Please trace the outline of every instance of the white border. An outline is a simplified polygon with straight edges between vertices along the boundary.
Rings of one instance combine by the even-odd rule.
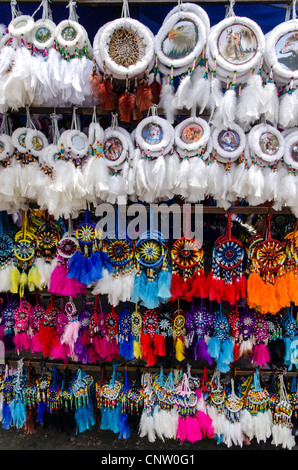
[[[151,70],[155,60],[154,51],[154,36],[150,29],[137,20],[130,18],[121,18],[107,23],[99,29],[95,36],[93,43],[93,51],[96,62],[102,71],[103,69],[103,64],[105,64],[107,71],[112,74],[114,78],[119,79],[131,78],[143,74],[147,69]],[[129,67],[125,67],[118,64],[109,56],[108,49],[110,38],[114,31],[120,28],[124,28],[132,30],[138,34],[142,38],[145,45],[145,54],[137,63]]]
[[[194,156],[198,154],[199,149],[204,149],[206,146],[210,138],[210,134],[211,134],[209,125],[204,119],[197,117],[191,117],[182,121],[176,126],[174,130],[175,134],[175,143],[177,146],[177,151],[180,155],[184,155],[186,149],[188,156]],[[193,123],[197,124],[203,128],[203,134],[201,138],[198,142],[194,142],[190,144],[185,143],[181,138],[181,134],[184,128]]]
[[[298,80],[298,68],[296,71],[286,70],[278,61],[275,50],[276,45],[280,38],[286,34],[296,30],[298,31],[298,19],[292,20],[282,23],[274,28],[266,37],[266,45],[264,57],[266,63],[270,70],[272,68],[273,72],[277,79],[281,79],[282,82],[287,82],[292,78]]]
[[[246,145],[246,137],[244,132],[241,127],[236,124],[232,124],[228,129],[225,127],[214,128],[212,131],[211,137],[214,149],[217,153],[217,160],[224,162],[229,161],[233,161],[237,160],[244,150]],[[218,139],[219,134],[223,131],[227,131],[229,130],[233,131],[238,134],[239,138],[239,144],[238,148],[231,152],[223,150],[219,144]]]
[[[22,35],[25,37],[31,33],[34,27],[34,19],[29,15],[21,15],[12,19],[8,27],[9,32],[13,37],[18,38],[20,39]],[[26,22],[26,25],[23,26],[19,28],[15,27],[21,22]]]
[[[20,153],[25,154],[28,150],[28,148],[26,147],[21,146],[19,142],[19,136],[23,134],[27,135],[28,130],[30,130],[26,127],[20,127],[22,128],[18,128],[13,132],[12,137],[12,142],[14,146]],[[26,144],[26,137],[24,143]]]
[[[279,161],[284,155],[285,146],[285,142],[284,138],[281,133],[281,132],[272,126],[267,124],[260,124],[251,129],[249,136],[249,142],[251,150],[253,154],[252,157],[255,156],[269,163],[273,163]],[[261,135],[266,132],[270,132],[278,138],[279,142],[279,148],[277,152],[273,155],[268,155],[262,151],[259,142]]]
[[[197,4],[189,3],[181,3],[180,5],[176,5],[166,16],[164,19],[163,23],[167,21],[174,13],[179,12],[190,12],[195,14],[201,19],[205,26],[207,34],[207,37],[210,31],[210,20],[208,15],[204,9],[198,5]]]
[[[155,157],[160,155],[162,151],[166,154],[169,152],[173,145],[175,136],[174,129],[170,123],[165,119],[158,116],[149,116],[141,121],[138,125],[135,131],[135,139],[136,143],[140,148],[146,152],[149,152],[149,156]],[[162,128],[163,132],[163,137],[160,143],[153,145],[149,144],[143,139],[142,134],[143,128],[151,122],[158,125]]]
[[[31,153],[33,155],[37,157],[39,157],[42,151],[42,150],[46,148],[48,144],[48,141],[46,137],[42,132],[35,129],[28,129],[27,132],[25,140],[25,144],[28,149]],[[42,143],[43,146],[41,150],[34,149],[32,145],[32,140],[35,135],[36,137],[36,135],[41,139]]]
[[[205,47],[207,39],[207,34],[205,26],[201,19],[196,15],[194,13],[181,11],[173,14],[162,25],[154,39],[155,48],[155,52],[158,57],[159,61],[165,66],[169,68],[173,67],[177,69],[178,68],[182,68],[189,67],[193,61],[198,59],[201,56],[203,48]],[[180,21],[188,19],[193,22],[197,26],[198,32],[198,41],[192,52],[186,56],[182,58],[178,59],[172,59],[166,56],[162,50],[162,44],[166,37],[169,31]]]
[[[32,42],[37,49],[40,50],[50,49],[54,44],[55,40],[55,36],[56,26],[54,22],[49,19],[41,19],[37,21],[36,21],[34,25],[34,27],[32,31]],[[38,41],[36,37],[36,32],[43,27],[50,31],[50,37],[47,41],[43,42],[44,43]]]
[[[216,59],[218,67],[230,73],[234,73],[235,72],[245,74],[252,68],[256,68],[260,64],[265,48],[265,37],[260,27],[252,20],[248,18],[235,16],[233,17],[226,18],[213,27],[210,32],[208,43],[210,50],[210,55]],[[222,57],[218,50],[218,39],[224,29],[236,24],[242,24],[253,30],[256,36],[258,45],[255,56],[244,64],[231,64]]]
[[[87,37],[85,29],[81,26],[78,22],[67,19],[62,21],[56,26],[55,35],[57,40],[59,44],[63,47],[67,46],[67,48],[70,53],[74,51],[78,44],[79,49],[83,48],[85,41],[87,42]],[[77,33],[76,37],[72,40],[68,41],[62,37],[62,31],[67,27],[71,27],[75,29]]]
[[[291,153],[291,149],[292,147],[296,142],[298,146],[298,130],[295,131],[297,132],[293,132],[286,137],[285,138],[285,143],[284,160],[287,165],[290,166],[295,169],[298,170],[298,162],[295,162],[292,158]]]
[[[104,134],[103,149],[103,153],[105,162],[108,167],[119,167],[125,160],[127,156],[127,152],[129,151],[129,145],[127,139],[127,138],[124,133],[119,129],[122,129],[117,127],[115,128],[111,128],[111,127],[106,129]],[[112,161],[105,157],[104,150],[105,143],[107,139],[111,138],[114,137],[120,140],[122,144],[123,148],[122,152],[120,156],[116,161]]]

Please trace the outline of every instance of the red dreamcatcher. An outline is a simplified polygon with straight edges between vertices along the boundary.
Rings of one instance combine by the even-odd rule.
[[[181,299],[191,301],[195,297],[206,298],[208,294],[204,269],[204,254],[201,241],[189,236],[190,218],[190,208],[187,204],[186,209],[186,232],[185,236],[178,239],[174,242],[171,249],[172,269],[171,290],[172,300]]]
[[[209,295],[209,300],[215,300],[219,303],[226,301],[233,305],[241,298],[246,298],[246,278],[243,271],[243,264],[245,255],[245,251],[241,242],[231,234],[231,213],[229,211],[227,223],[226,233],[218,238],[215,242],[212,254],[212,267],[207,279]]]
[[[158,357],[166,355],[166,350],[165,337],[157,331],[159,327],[158,318],[158,309],[147,309],[142,316],[142,329],[140,337],[140,344],[142,351],[142,358],[145,359],[148,367],[155,365],[157,361]]]

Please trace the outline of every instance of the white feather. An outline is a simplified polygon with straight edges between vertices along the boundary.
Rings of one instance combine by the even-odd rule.
[[[291,93],[287,92],[281,96],[279,100],[279,112],[278,121],[279,125],[283,128],[294,127],[298,124],[296,107],[298,103],[297,99],[297,95],[293,92]]]
[[[166,118],[170,124],[174,124],[175,109],[173,103],[173,101],[175,94],[173,86],[169,83],[167,83],[166,79],[165,79],[162,85],[160,97],[160,104],[161,106],[164,110],[166,117]]]

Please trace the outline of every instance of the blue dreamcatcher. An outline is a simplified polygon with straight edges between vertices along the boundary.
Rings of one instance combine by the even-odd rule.
[[[168,260],[169,255],[167,243],[162,234],[158,231],[146,231],[138,240],[135,247],[135,256],[136,274],[134,283],[134,287],[132,295],[132,302],[139,303],[147,308],[152,309],[168,301],[171,297],[171,279],[172,275]]]
[[[77,225],[76,232],[76,238],[78,242],[78,250],[69,258],[69,270],[66,276],[71,279],[74,278],[83,284],[87,285],[91,285],[102,278],[105,261],[101,248],[101,240],[97,229],[97,225],[93,219],[92,221],[91,213],[87,207],[84,214],[84,220]]]

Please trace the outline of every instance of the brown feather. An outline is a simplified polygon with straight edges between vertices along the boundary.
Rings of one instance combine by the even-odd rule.
[[[120,96],[119,101],[120,120],[124,122],[130,122],[131,120],[131,114],[133,109],[134,103],[134,99],[132,94],[127,91],[126,91]]]
[[[89,76],[89,81],[91,85],[91,88],[93,96],[97,99],[99,99],[99,86],[102,82],[102,77],[98,72],[94,71]]]
[[[140,82],[137,88],[136,94],[137,106],[140,112],[142,112],[148,110],[153,104],[152,100],[153,98],[152,92],[150,87],[147,82],[143,81],[144,82]]]
[[[161,85],[155,78],[150,85],[150,86],[152,97],[152,103],[156,105],[158,105],[160,101],[161,89]]]
[[[116,95],[113,90],[113,86],[111,81],[110,79],[106,79],[101,83],[99,85],[99,93],[100,107],[103,109],[107,111],[111,111],[115,109],[116,107],[117,98]]]

